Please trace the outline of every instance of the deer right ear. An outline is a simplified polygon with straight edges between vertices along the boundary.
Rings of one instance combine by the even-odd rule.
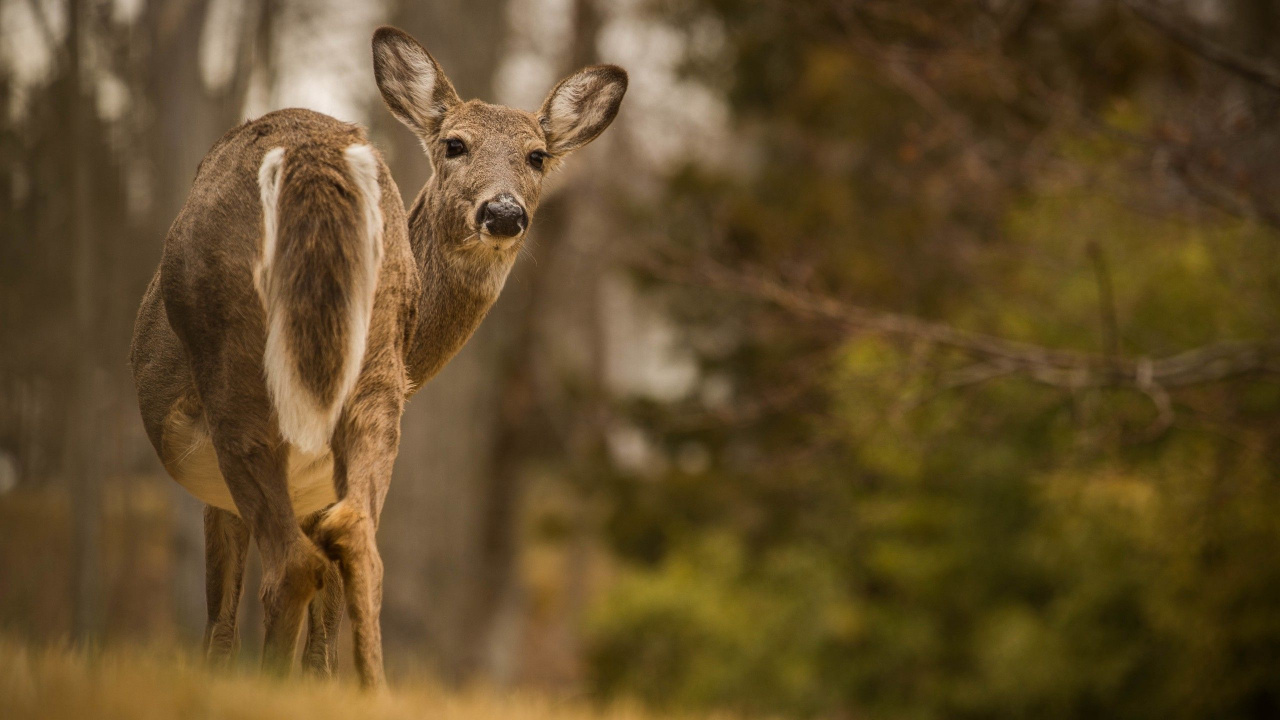
[[[460,103],[458,95],[434,58],[411,36],[396,28],[385,26],[377,30],[372,38],[373,58],[376,82],[386,105],[399,120],[420,136],[429,137],[438,131],[441,119],[450,108]]]

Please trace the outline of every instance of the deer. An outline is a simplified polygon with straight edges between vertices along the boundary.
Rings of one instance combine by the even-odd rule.
[[[383,572],[375,535],[390,483],[405,402],[461,349],[496,301],[531,225],[545,178],[612,124],[628,86],[627,72],[614,65],[587,66],[554,85],[537,113],[460,97],[436,60],[410,34],[383,26],[371,37],[375,80],[386,108],[418,138],[434,170],[407,213],[387,165],[362,128],[304,108],[277,110],[228,131],[201,161],[186,202],[165,237],[159,265],[145,292],[137,318],[130,357],[143,424],[168,475],[204,504],[207,618],[202,650],[212,664],[226,664],[238,651],[237,617],[249,544],[255,542],[262,560],[263,668],[283,675],[292,672],[304,617],[307,630],[301,664],[314,675],[331,677],[337,661],[335,641],[343,610],[350,621],[359,683],[373,689],[385,687],[380,620]]]

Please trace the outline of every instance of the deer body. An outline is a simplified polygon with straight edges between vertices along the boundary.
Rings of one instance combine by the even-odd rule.
[[[303,614],[309,619],[304,664],[319,675],[331,674],[336,658],[334,639],[344,604],[355,635],[356,666],[366,687],[383,684],[379,619],[382,569],[374,538],[399,442],[402,404],[462,347],[498,297],[537,205],[543,176],[568,152],[592,140],[610,124],[625,91],[626,75],[612,66],[589,67],[560,83],[537,114],[459,99],[438,65],[410,36],[385,27],[374,36],[375,72],[386,104],[423,142],[436,170],[407,215],[387,167],[360,128],[305,109],[274,112],[229,131],[211,150],[199,167],[190,197],[167,235],[161,264],[146,292],[136,325],[131,357],[145,429],[169,474],[205,504],[208,617],[206,651],[212,660],[226,660],[236,647],[236,616],[248,543],[256,540],[263,559],[264,665],[288,670]]]

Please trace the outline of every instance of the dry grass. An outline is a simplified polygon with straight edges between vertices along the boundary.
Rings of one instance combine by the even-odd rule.
[[[654,716],[628,706],[604,710],[534,694],[497,694],[478,691],[455,693],[425,686],[395,688],[384,694],[370,695],[349,684],[297,680],[283,681],[242,673],[211,673],[190,657],[177,652],[122,649],[93,654],[62,648],[33,648],[0,638],[0,718],[7,720],[45,719],[162,720],[221,718],[252,720],[303,718],[310,720],[420,718],[447,720],[541,720],[560,717],[570,720],[654,720]]]

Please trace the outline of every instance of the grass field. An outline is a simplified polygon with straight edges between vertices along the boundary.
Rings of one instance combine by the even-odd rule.
[[[288,718],[324,720],[436,718],[442,720],[539,720],[657,720],[657,716],[632,707],[595,708],[587,704],[526,693],[500,694],[478,690],[453,692],[427,686],[397,686],[383,694],[367,695],[349,682],[321,682],[303,679],[278,680],[241,672],[211,672],[187,654],[166,650],[116,649],[93,653],[56,647],[34,648],[0,638],[0,718],[7,720],[47,719],[106,720],[118,719],[161,720],[198,719],[277,720]]]

